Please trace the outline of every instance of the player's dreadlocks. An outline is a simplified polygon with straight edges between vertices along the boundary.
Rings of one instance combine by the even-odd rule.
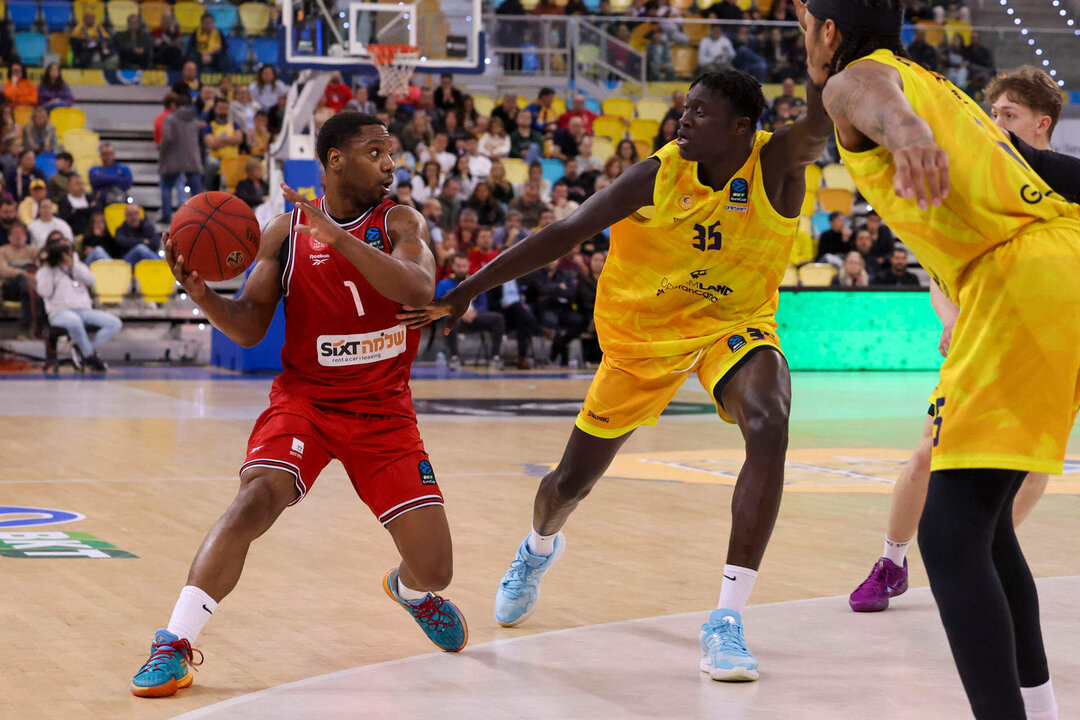
[[[834,1],[831,5],[844,5],[847,11],[843,15],[823,17],[814,12],[816,3],[811,4],[811,13],[821,21],[831,17],[836,23],[842,34],[841,41],[827,69],[830,76],[842,71],[848,64],[879,49],[886,49],[901,57],[909,57],[900,36],[902,26],[900,22],[895,23],[895,31],[880,29],[869,29],[864,25],[860,27],[858,17],[900,15],[904,12],[904,0],[848,0],[838,3]]]
[[[713,92],[717,92],[727,99],[737,114],[748,117],[755,128],[765,108],[766,103],[760,83],[753,77],[737,70],[727,68],[721,70],[706,72],[699,75],[691,83],[690,88],[700,84]]]

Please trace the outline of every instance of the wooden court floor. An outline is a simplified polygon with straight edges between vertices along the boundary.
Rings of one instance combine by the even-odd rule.
[[[378,584],[396,558],[390,539],[355,496],[339,464],[333,462],[307,497],[252,547],[240,586],[221,605],[197,643],[207,656],[193,687],[163,701],[132,698],[127,681],[145,659],[154,630],[166,623],[193,554],[207,530],[231,500],[252,421],[265,406],[268,379],[243,379],[200,370],[179,373],[131,370],[111,373],[107,380],[4,377],[0,384],[0,531],[85,533],[136,558],[25,558],[0,555],[0,718],[167,718],[229,698],[326,673],[429,653],[432,647],[404,612],[384,596]],[[679,413],[637,432],[604,480],[567,525],[568,552],[546,580],[541,608],[519,629],[500,629],[491,618],[494,589],[530,523],[532,498],[540,474],[559,458],[589,376],[516,375],[415,379],[412,387],[421,407],[421,428],[446,500],[455,546],[455,580],[446,592],[470,619],[470,645],[530,634],[709,609],[715,605],[729,527],[732,478],[741,460],[741,436],[708,412],[708,396],[690,381],[677,397]],[[795,375],[786,498],[751,604],[843,596],[863,579],[880,552],[892,479],[917,440],[933,373],[833,373]],[[1019,535],[1037,577],[1073,576],[1080,564],[1072,542],[1080,515],[1080,446],[1074,434],[1069,464]],[[81,514],[84,518],[65,524],[22,526],[14,507],[44,508]],[[911,553],[912,587],[927,585],[917,552]],[[1071,671],[1080,671],[1080,651],[1073,651]]]

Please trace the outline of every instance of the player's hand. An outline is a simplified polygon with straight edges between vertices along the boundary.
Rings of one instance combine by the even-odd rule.
[[[339,226],[331,220],[329,216],[308,199],[302,196],[283,182],[281,186],[286,200],[297,206],[303,211],[307,224],[294,226],[295,233],[309,236],[319,242],[329,245],[335,245],[342,232]]]
[[[444,317],[448,318],[443,334],[449,334],[458,321],[469,309],[471,299],[456,289],[442,298],[422,308],[413,308],[405,305],[403,311],[395,316],[408,327],[414,329],[418,329]]]
[[[185,291],[197,305],[205,298],[208,291],[206,284],[199,276],[197,271],[187,272],[184,267],[185,257],[177,253],[176,246],[169,237],[167,230],[161,235],[164,242],[165,258],[175,277]]]
[[[943,357],[947,357],[951,344],[951,340],[953,328],[953,325],[948,325],[943,329],[939,343],[939,352]]]
[[[946,152],[931,140],[922,140],[897,149],[892,153],[896,170],[894,177],[894,190],[899,197],[906,199],[916,199],[919,209],[925,211],[930,205],[939,206],[949,193],[949,161]]]
[[[794,0],[793,4],[797,17],[799,23],[804,31],[807,29],[806,19],[807,5],[806,0]]]

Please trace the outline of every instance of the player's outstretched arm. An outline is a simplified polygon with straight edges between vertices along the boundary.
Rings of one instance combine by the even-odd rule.
[[[653,189],[660,162],[650,158],[636,164],[627,170],[613,183],[591,197],[569,216],[516,243],[441,299],[425,307],[403,312],[397,316],[410,327],[421,327],[444,316],[450,316],[447,332],[464,313],[472,299],[484,292],[527,274],[563,257],[575,247],[641,208],[653,204]]]
[[[166,256],[175,276],[185,291],[202,310],[212,325],[238,344],[245,347],[252,347],[263,339],[271,323],[282,293],[281,280],[282,269],[279,258],[280,247],[288,235],[291,215],[287,213],[277,217],[268,224],[261,237],[256,263],[247,280],[240,296],[234,299],[225,298],[207,287],[196,271],[188,272],[183,267],[184,257],[178,254],[167,233],[163,234]]]
[[[926,210],[930,204],[939,205],[949,192],[949,167],[947,154],[935,143],[931,127],[916,114],[902,89],[899,73],[894,69],[880,63],[865,61],[850,66],[828,80],[823,93],[823,99],[826,110],[835,123],[841,144],[846,148],[857,151],[870,149],[875,145],[882,145],[892,154],[895,166],[894,191],[902,198],[916,200],[920,209]]]
[[[806,167],[821,157],[833,132],[833,122],[824,109],[821,88],[807,80],[806,87],[807,110],[795,122],[777,129],[762,152],[763,179],[770,202],[784,216],[797,217],[801,210],[806,190],[805,181]]]

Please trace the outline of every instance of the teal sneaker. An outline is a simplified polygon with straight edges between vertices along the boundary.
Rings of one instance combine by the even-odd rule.
[[[468,630],[466,620],[458,608],[450,601],[436,594],[428,593],[425,599],[415,604],[405,601],[397,592],[399,569],[395,568],[387,573],[383,581],[383,588],[387,595],[393,599],[410,613],[430,640],[443,650],[449,652],[457,652],[464,648],[468,639]]]
[[[538,556],[530,553],[527,546],[528,538],[522,542],[513,561],[501,580],[496,596],[494,614],[496,621],[504,627],[513,627],[525,621],[535,609],[540,595],[540,582],[543,576],[560,558],[565,548],[566,541],[564,534],[560,532],[556,535],[553,553],[549,556]]]
[[[192,649],[187,639],[181,639],[164,629],[159,629],[151,646],[151,655],[147,661],[131,680],[130,689],[135,696],[144,697],[164,697],[174,695],[178,689],[190,686],[193,682],[192,667],[203,664],[202,652]],[[198,661],[193,660],[195,652],[200,656]]]
[[[702,655],[700,666],[701,671],[706,673],[714,680],[725,682],[739,682],[756,681],[759,677],[757,660],[746,646],[740,614],[734,610],[718,609],[711,613],[706,623],[702,625],[700,636]]]

